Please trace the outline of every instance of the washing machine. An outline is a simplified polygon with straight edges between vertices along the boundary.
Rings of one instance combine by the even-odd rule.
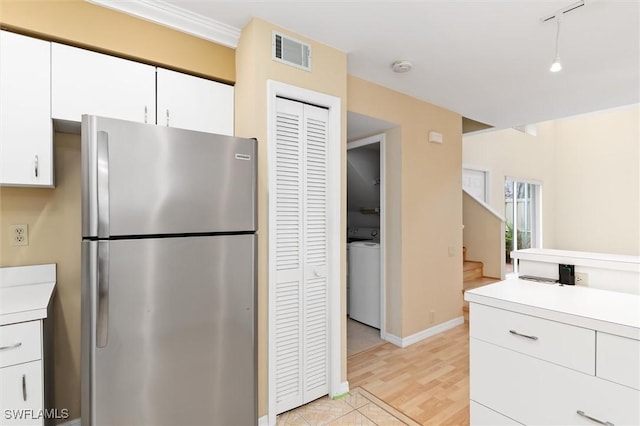
[[[373,241],[355,241],[348,244],[348,312],[350,317],[355,320],[376,328],[380,329],[380,243]]]

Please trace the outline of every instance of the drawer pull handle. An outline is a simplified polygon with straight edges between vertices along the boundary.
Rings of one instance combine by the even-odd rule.
[[[577,409],[577,414],[590,420],[598,424],[606,426],[614,426],[614,424],[610,422],[606,421],[602,421],[593,417],[590,416],[584,413],[584,411],[578,410]]]
[[[22,342],[19,342],[12,345],[0,347],[0,350],[7,350],[19,348],[22,344]]]
[[[26,376],[24,373],[22,376],[22,385],[23,401],[27,401],[27,397],[26,382]]]
[[[520,336],[529,339],[534,340],[538,340],[538,337],[536,336],[521,334],[514,330],[509,330],[510,333],[514,335]]]

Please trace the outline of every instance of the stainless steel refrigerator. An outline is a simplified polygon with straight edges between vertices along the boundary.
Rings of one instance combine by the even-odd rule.
[[[82,116],[82,386],[81,403],[82,425],[251,425],[257,423],[256,281],[256,141],[92,116]]]

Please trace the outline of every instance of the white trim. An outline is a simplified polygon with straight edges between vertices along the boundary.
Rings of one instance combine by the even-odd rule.
[[[461,316],[421,331],[404,338],[389,334],[386,335],[387,339],[386,340],[395,345],[404,348],[423,340],[441,333],[464,323],[464,317]]]
[[[376,143],[380,144],[380,154],[379,158],[380,164],[380,235],[380,327],[380,338],[387,341],[386,322],[386,229],[385,222],[386,204],[386,159],[385,155],[386,147],[386,135],[382,133],[347,143],[347,150],[349,150]]]
[[[263,417],[258,418],[258,426],[275,426],[275,422],[272,424],[269,423],[269,419],[268,415],[261,416]]]
[[[223,23],[192,12],[161,0],[133,0],[125,1],[103,0],[85,0],[88,2],[141,18],[182,32],[232,48],[236,48],[241,34],[241,29]]]
[[[329,395],[332,399],[343,395],[349,392],[350,390],[348,381],[343,381],[345,382],[341,382],[334,390],[336,392]]]
[[[81,419],[79,418],[74,418],[76,419],[69,420],[62,423],[60,423],[56,426],[81,426]]]
[[[341,352],[342,332],[341,322],[345,315],[341,310],[341,222],[341,179],[342,175],[341,164],[341,154],[342,146],[341,131],[342,107],[340,98],[268,79],[267,84],[267,136],[268,166],[267,170],[268,194],[275,185],[275,157],[272,151],[274,147],[275,133],[274,119],[276,110],[276,100],[278,96],[300,101],[328,108],[329,112],[328,127],[329,142],[328,147],[328,183],[328,213],[327,220],[328,242],[328,260],[327,271],[329,298],[329,395],[339,395],[344,393],[341,378]],[[275,374],[275,345],[269,344],[268,351],[268,415],[270,424],[275,424],[275,381],[271,379]],[[273,286],[269,284],[269,318],[268,323],[269,343],[273,342],[271,325],[274,321],[275,315],[273,303]],[[276,216],[271,212],[275,205],[268,199],[269,229],[275,229]],[[273,262],[268,261],[269,283],[274,283],[276,273]],[[275,238],[268,238],[268,256],[270,259],[275,251]]]

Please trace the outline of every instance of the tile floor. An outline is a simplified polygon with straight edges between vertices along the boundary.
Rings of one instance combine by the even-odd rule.
[[[380,330],[354,320],[350,318],[347,318],[347,357],[363,351],[377,346],[386,342],[380,338]]]
[[[277,426],[317,426],[321,425],[336,426],[415,426],[420,425],[373,395],[361,388],[355,388],[344,398],[334,400],[324,397],[305,405],[277,416]]]

